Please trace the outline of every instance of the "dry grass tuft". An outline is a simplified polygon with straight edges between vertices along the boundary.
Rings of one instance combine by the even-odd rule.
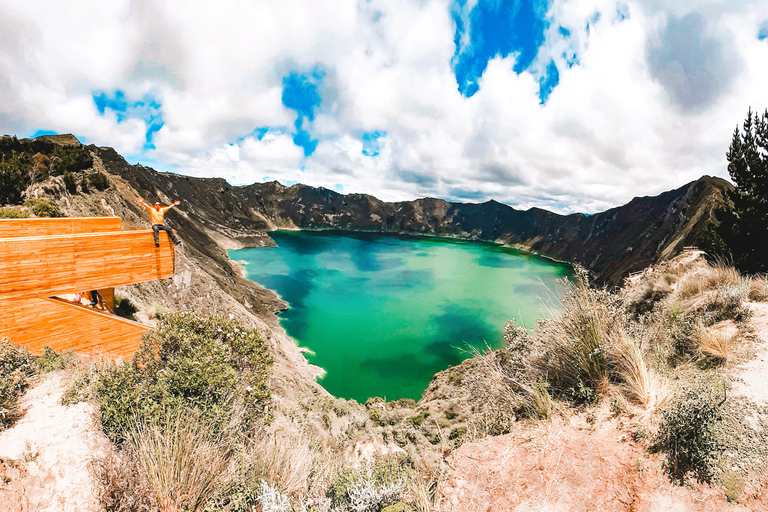
[[[125,451],[118,453],[111,453],[92,462],[91,470],[99,485],[96,490],[98,499],[105,511],[112,512],[143,512],[159,509],[153,495],[149,493],[137,460],[132,457]]]
[[[221,447],[226,443],[211,437],[211,428],[194,412],[182,412],[157,424],[137,425],[128,437],[128,450],[133,452],[146,481],[148,494],[157,502],[161,511],[166,512],[188,511],[193,512],[204,511],[226,479],[230,455]]]
[[[698,325],[696,332],[696,336],[698,340],[698,347],[701,352],[723,364],[727,363],[733,354],[733,348],[734,336],[729,336],[725,334],[706,327],[702,325]]]
[[[758,302],[764,302],[768,301],[768,277],[763,275],[764,276],[756,276],[751,279],[748,297],[750,300]]]
[[[646,364],[643,351],[638,343],[624,334],[621,340],[617,343],[613,354],[620,378],[623,383],[622,388],[629,399],[649,412],[654,412],[664,407],[669,401],[672,395],[671,391],[665,380]]]
[[[572,286],[563,302],[561,313],[541,324],[535,333],[543,350],[532,363],[542,377],[553,385],[557,390],[571,395],[578,400],[590,400],[596,398],[588,396],[593,389],[599,396],[608,390],[609,372],[607,354],[616,331],[622,328],[626,317],[626,311],[619,297],[602,290],[591,289],[588,284],[585,270],[577,271],[576,283]]]
[[[260,481],[264,481],[275,486],[288,495],[305,495],[309,489],[310,479],[315,474],[315,454],[312,449],[310,439],[304,436],[296,429],[268,433],[264,431],[257,433],[236,458],[236,480],[251,487],[257,487]]]

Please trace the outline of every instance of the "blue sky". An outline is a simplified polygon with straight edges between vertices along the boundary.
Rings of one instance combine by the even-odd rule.
[[[25,136],[43,133],[74,133],[89,143],[114,147],[131,161],[190,175],[224,177],[235,185],[270,179],[375,195],[389,201],[428,196],[467,201],[497,200],[522,208],[536,206],[564,212],[593,212],[623,203],[637,195],[656,194],[707,174],[727,176],[724,154],[732,132],[749,109],[768,108],[768,3],[754,0],[736,3],[698,0],[683,3],[613,0],[292,0],[279,3],[182,3],[178,0],[147,2],[78,0],[64,6],[51,0],[29,4],[0,0],[0,75],[0,131]]]

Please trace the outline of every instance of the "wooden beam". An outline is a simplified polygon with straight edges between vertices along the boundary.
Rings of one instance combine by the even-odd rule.
[[[160,248],[155,247],[151,229],[128,231],[6,238],[0,239],[0,296],[4,299],[25,299],[33,297],[43,297],[101,289],[171,277],[174,272],[174,247],[165,232],[160,233]]]
[[[79,218],[70,217],[66,218],[37,218],[15,219],[0,219],[0,238],[54,235],[119,231],[121,227],[121,219],[117,217],[85,217]]]
[[[40,354],[46,344],[58,352],[72,350],[89,355],[123,359],[129,359],[140,344],[142,334],[150,329],[150,327],[119,317],[96,311],[88,307],[76,305],[60,299],[34,298],[26,300],[14,300],[0,299],[0,307],[3,313],[3,321],[0,325],[0,338],[5,337],[20,345],[28,347],[33,354]]]

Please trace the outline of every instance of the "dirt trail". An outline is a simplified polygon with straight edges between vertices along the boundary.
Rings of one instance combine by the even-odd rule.
[[[580,415],[567,422],[559,419],[503,436],[485,438],[462,446],[449,457],[450,473],[440,490],[445,502],[443,510],[453,512],[524,512],[535,511],[558,512],[562,511],[705,512],[766,510],[762,495],[745,497],[744,504],[729,503],[722,490],[699,484],[694,488],[672,485],[662,470],[659,458],[648,454],[644,448],[630,439],[628,434],[617,429],[619,421],[603,419],[594,430]]]
[[[750,399],[759,405],[768,405],[768,303],[754,303],[748,303],[752,314],[749,324],[754,329],[756,334],[762,341],[758,346],[754,358],[738,367],[735,372],[734,392]]]
[[[59,402],[67,383],[67,372],[55,372],[44,376],[21,398],[20,405],[24,415],[13,428],[0,432],[0,511],[81,512],[100,511],[101,507],[93,493],[95,483],[89,471],[90,461],[110,449],[110,444],[95,424],[92,405],[81,403],[70,406],[61,406]]]

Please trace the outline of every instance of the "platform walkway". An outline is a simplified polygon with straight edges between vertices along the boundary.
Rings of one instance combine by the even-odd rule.
[[[127,358],[135,351],[147,326],[110,314],[114,307],[112,300],[114,287],[172,277],[174,270],[174,245],[162,231],[160,247],[155,247],[151,229],[120,231],[121,221],[118,217],[97,217],[92,218],[40,219],[0,219],[0,338],[6,337],[21,345],[27,345],[33,353],[40,353],[45,344],[57,351],[72,349],[84,353],[112,357]],[[107,302],[107,311],[102,312],[56,298],[61,295],[88,292],[98,289]]]

